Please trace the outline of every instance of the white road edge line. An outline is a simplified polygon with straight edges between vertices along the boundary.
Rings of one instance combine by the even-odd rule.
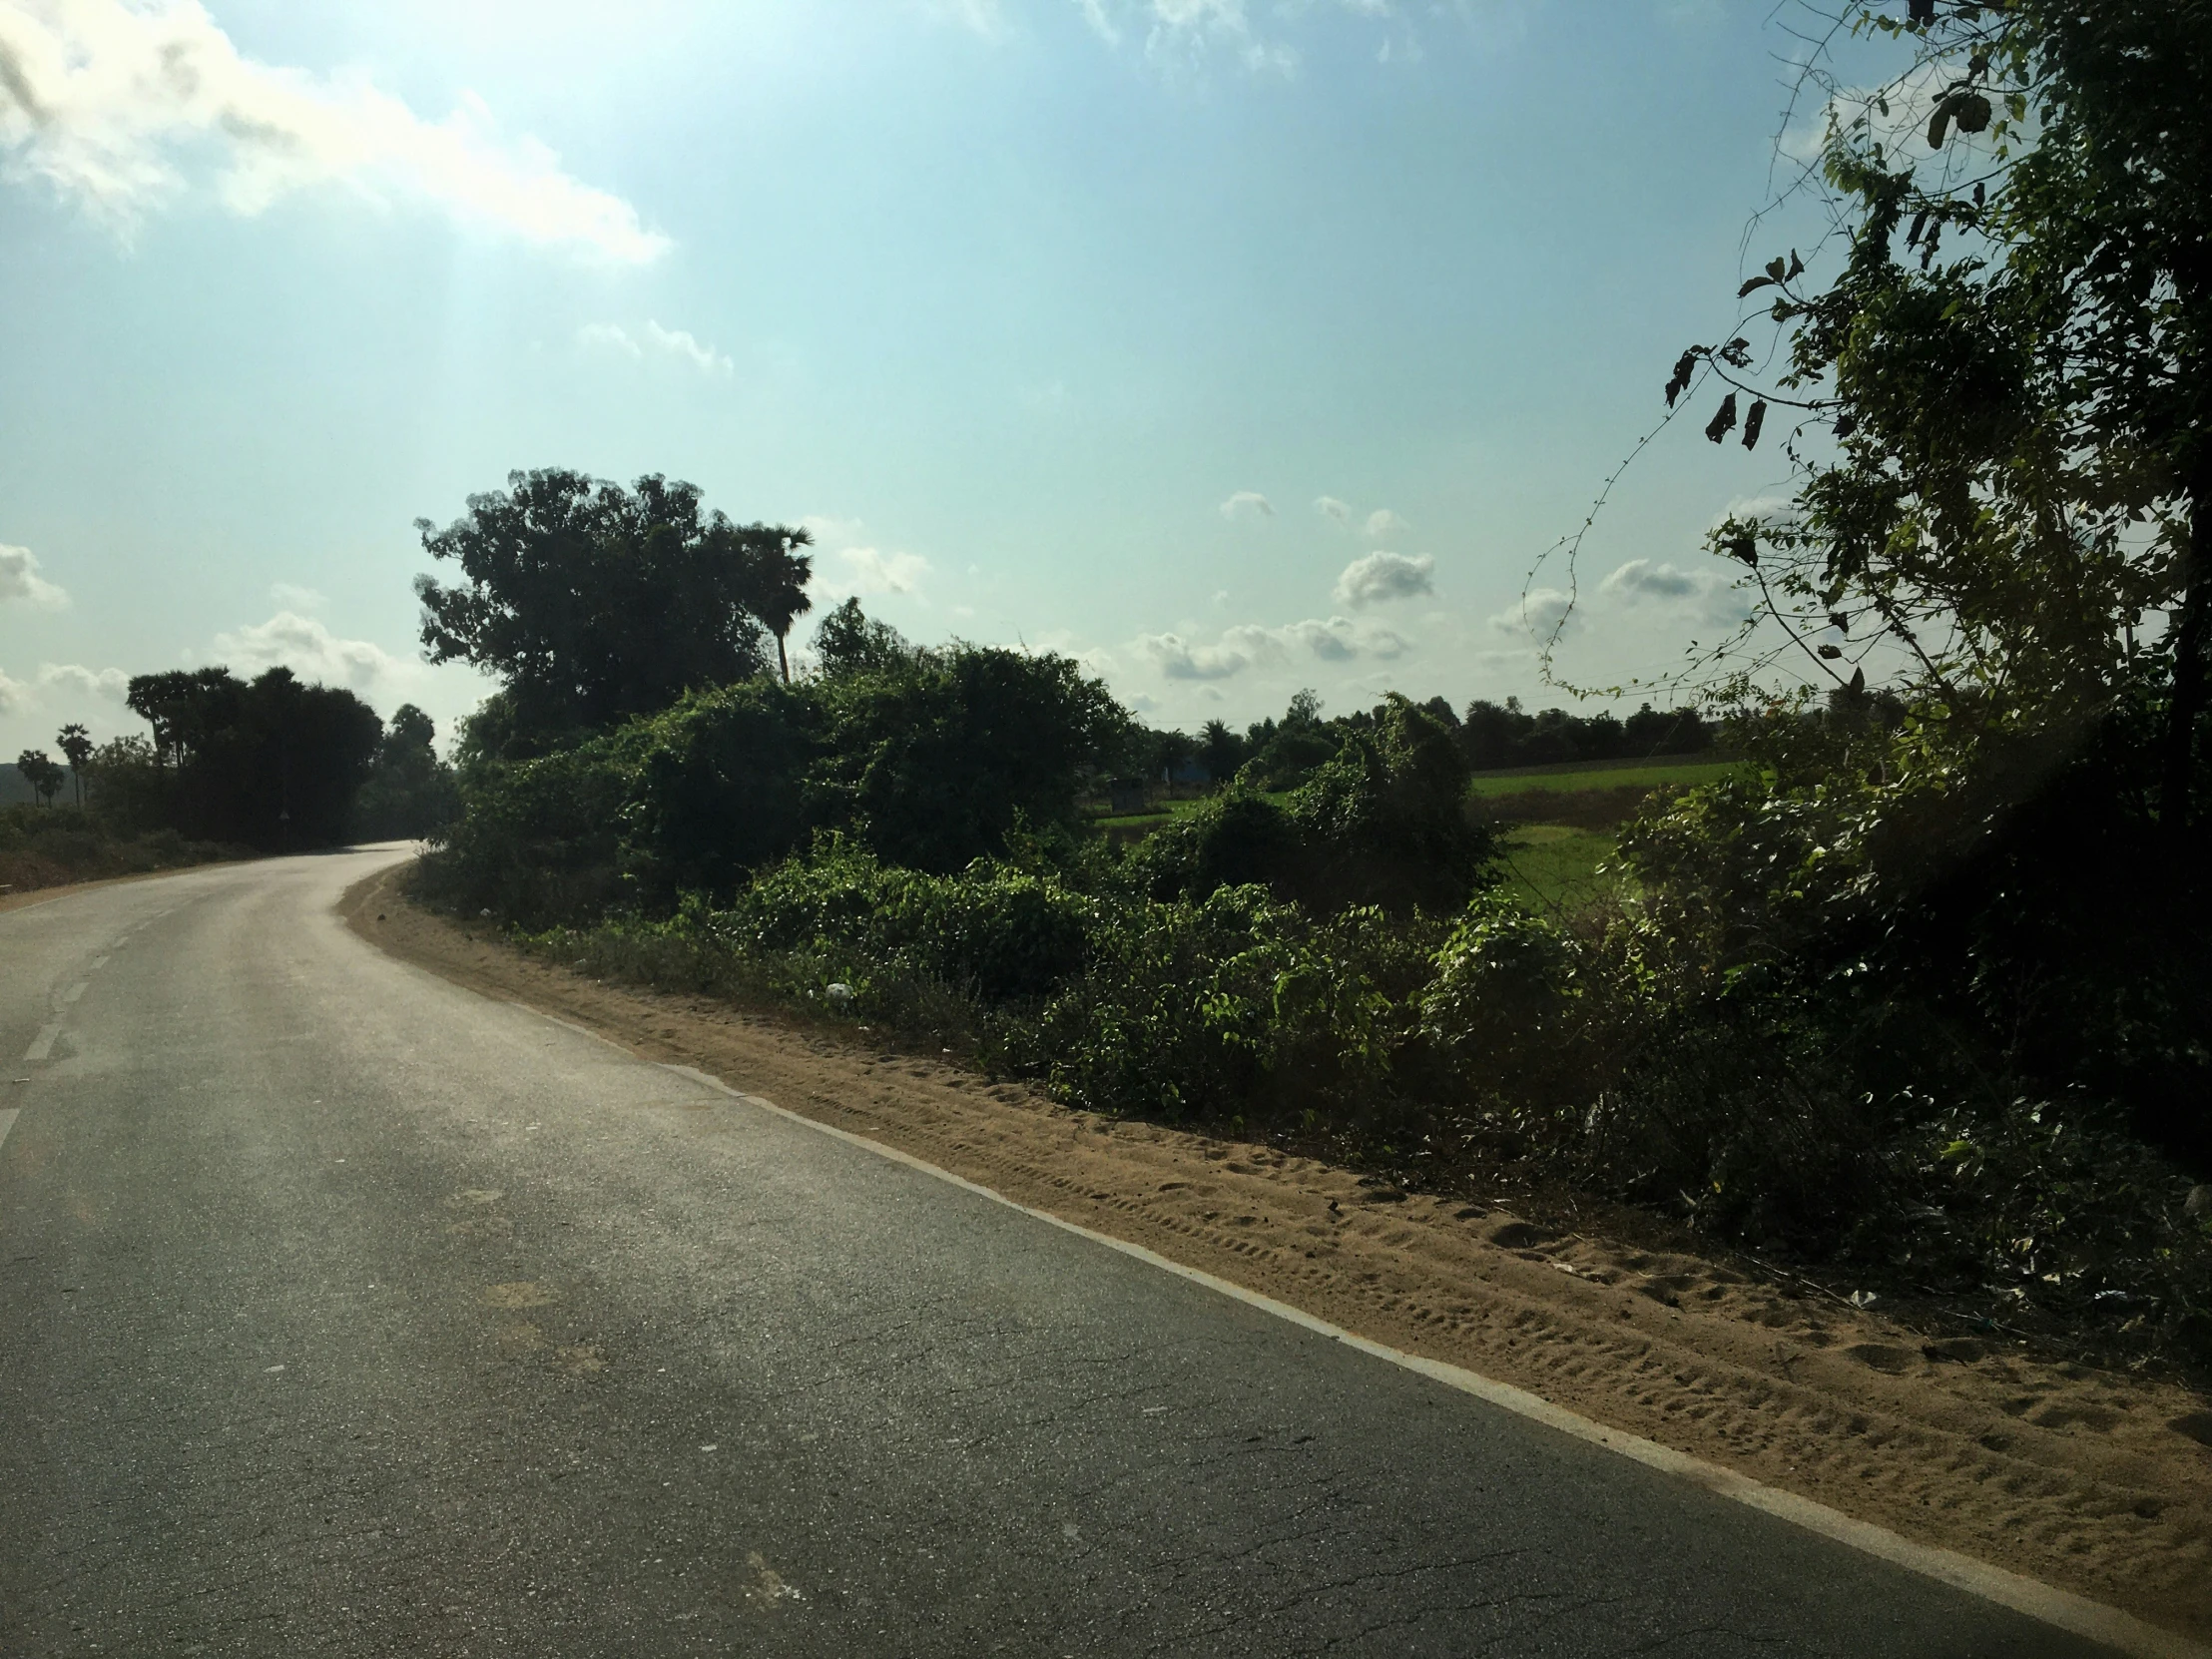
[[[0,1148],[4,1148],[7,1139],[20,1113],[20,1108],[0,1109]]]
[[[47,1059],[55,1042],[62,1030],[61,1024],[55,1023],[42,1026],[24,1055],[25,1062],[38,1062]]]
[[[1356,1335],[1308,1313],[1144,1248],[1031,1207],[895,1148],[783,1108],[690,1066],[657,1062],[669,1070],[723,1095],[923,1173],[1373,1356],[1860,1551],[2138,1659],[2212,1659],[2212,1648],[2086,1598],[1938,1547],[1919,1544],[1888,1530],[1721,1466],[1594,1421],[1528,1392],[1458,1367],[1412,1355]]]

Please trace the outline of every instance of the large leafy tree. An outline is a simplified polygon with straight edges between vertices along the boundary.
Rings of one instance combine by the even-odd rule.
[[[698,487],[650,474],[628,488],[571,471],[554,469],[510,474],[507,489],[469,497],[467,514],[440,531],[426,519],[416,525],[427,553],[457,566],[461,579],[448,586],[427,575],[417,578],[422,644],[432,662],[468,661],[503,680],[502,746],[525,751],[672,705],[684,692],[728,684],[763,672],[763,630],[787,630],[804,603],[806,531],[779,526],[741,525],[705,508]]]
[[[812,780],[825,821],[849,825],[882,858],[918,868],[945,871],[1002,848],[1016,826],[1073,825],[1079,791],[1087,778],[1123,758],[1133,743],[1134,725],[1106,688],[1066,657],[955,645],[823,677],[819,684],[824,755]]]
[[[1786,372],[1760,385],[1749,332],[1684,353],[1667,388],[1669,402],[1707,372],[1728,383],[1706,432],[1717,443],[1736,434],[1755,446],[1773,407],[1786,411],[1800,481],[1795,514],[1723,526],[1715,545],[1744,564],[1767,602],[1762,617],[1849,691],[1873,664],[1902,661],[1930,716],[1963,733],[2084,730],[2134,692],[2158,704],[2157,815],[2169,836],[2185,832],[2195,813],[2212,593],[2212,135],[2202,91],[2212,73],[2212,5],[2205,0],[2016,0],[2000,5],[1912,0],[1903,19],[1853,5],[1837,23],[1913,46],[1913,67],[1884,86],[1852,92],[1829,83],[1831,126],[1821,166],[1843,229],[1844,261],[1824,284],[1791,252],[1745,281],[1742,294],[1785,331]]]
[[[440,760],[434,749],[435,727],[429,716],[413,704],[402,704],[392,715],[355,803],[353,832],[362,839],[426,836],[446,828],[459,814],[458,786],[451,767]]]
[[[347,689],[301,684],[289,670],[278,666],[246,683],[222,668],[136,677],[128,685],[127,703],[153,726],[156,751],[171,772],[163,809],[172,827],[192,835],[273,849],[329,844],[343,838],[355,798],[377,750],[383,724],[369,707]]]
[[[2209,0],[1910,2],[1902,17],[1837,0],[1836,28],[1909,48],[1910,64],[1886,85],[1853,88],[1815,63],[1831,124],[1813,183],[1826,188],[1837,235],[1823,247],[1781,252],[1741,284],[1746,310],[1724,343],[1684,351],[1665,390],[1671,406],[1689,392],[1713,442],[1781,440],[1797,474],[1793,510],[1724,524],[1713,539],[1763,603],[1740,643],[1773,642],[1832,687],[1827,719],[1772,723],[1768,778],[1706,792],[1623,843],[1670,948],[1720,969],[1734,1011],[1819,1029],[1838,1086],[1909,1115],[1930,1098],[2065,1100],[2069,1114],[2121,1106],[2139,1133],[2212,1170],[2212,1025],[2200,989],[2212,973],[2212,886],[2203,857],[2206,662],[2212,593],[2212,132],[2202,91],[2212,67]],[[1772,375],[1760,372],[1762,320],[1781,349]],[[1737,689],[1759,684],[1757,653]]]

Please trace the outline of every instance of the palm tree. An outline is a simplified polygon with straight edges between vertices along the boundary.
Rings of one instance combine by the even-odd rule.
[[[17,765],[20,776],[33,788],[42,807],[50,808],[54,795],[58,793],[64,778],[63,769],[52,761],[42,751],[26,750],[19,755]]]
[[[781,677],[787,685],[791,679],[786,642],[795,620],[813,608],[806,587],[812,576],[812,555],[798,551],[813,544],[812,533],[803,527],[756,525],[748,527],[747,547],[752,593],[750,608],[777,640]]]
[[[86,727],[76,722],[63,726],[57,738],[57,745],[67,758],[75,785],[77,804],[81,810],[85,804],[84,783],[84,770],[94,752],[94,747]]]

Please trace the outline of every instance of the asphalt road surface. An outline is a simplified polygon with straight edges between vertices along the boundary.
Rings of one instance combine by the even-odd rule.
[[[384,956],[342,929],[330,908],[342,887],[398,854],[374,850],[261,863],[101,888],[0,916],[0,1655],[2058,1655],[2089,1651],[2072,1639],[1573,1440],[978,1196],[745,1104],[518,1007],[486,1000]]]

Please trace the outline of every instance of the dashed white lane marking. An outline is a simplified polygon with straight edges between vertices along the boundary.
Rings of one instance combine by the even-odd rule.
[[[95,971],[106,965],[110,957],[104,954],[95,958],[88,967],[88,972]]]
[[[1017,1201],[896,1148],[793,1112],[691,1066],[661,1062],[664,1068],[735,1100],[948,1183],[1323,1336],[1585,1441],[1591,1442],[1844,1545],[2057,1628],[2105,1644],[2134,1659],[2212,1659],[2212,1648],[2097,1602],[1938,1547],[1925,1545],[1737,1472],[1596,1422],[1520,1388],[1372,1341],[1254,1291]]]
[[[20,1108],[0,1109],[0,1148],[4,1148],[5,1143],[19,1115]]]
[[[63,1028],[58,1022],[42,1026],[23,1057],[28,1062],[42,1061],[48,1058],[54,1043]]]
[[[87,982],[81,981],[67,988],[61,995],[59,1000],[62,1005],[70,1005],[75,1003],[85,992],[89,988]]]

